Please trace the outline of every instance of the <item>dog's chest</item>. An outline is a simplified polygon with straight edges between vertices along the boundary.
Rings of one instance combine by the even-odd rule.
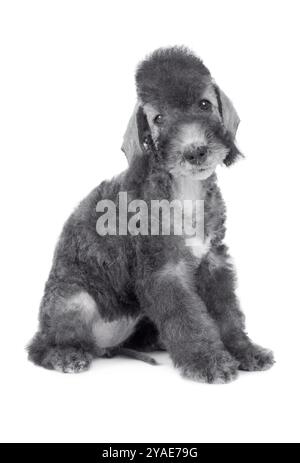
[[[210,248],[210,244],[211,238],[205,234],[204,213],[205,189],[201,181],[183,177],[176,179],[174,186],[174,199],[181,202],[183,214],[183,237],[185,246],[189,249],[193,256],[200,259],[207,254]]]

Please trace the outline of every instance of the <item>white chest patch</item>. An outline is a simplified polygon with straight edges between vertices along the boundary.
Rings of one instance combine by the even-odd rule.
[[[210,238],[206,238],[205,240],[200,239],[202,238],[195,237],[193,238],[187,238],[185,241],[185,245],[189,247],[193,255],[199,259],[200,259],[207,254],[210,248]]]
[[[196,201],[204,201],[205,197],[205,190],[201,181],[202,180],[196,180],[186,177],[179,177],[175,182],[174,193],[176,198],[186,204],[187,200],[191,207],[184,207],[184,215],[189,223],[194,223],[195,207]],[[202,229],[202,233],[193,236],[189,235],[185,235],[185,244],[196,258],[200,259],[207,254],[210,248],[211,238],[204,235],[204,202],[202,212],[200,219],[202,221],[195,224],[197,230]],[[199,217],[197,219],[199,222]]]

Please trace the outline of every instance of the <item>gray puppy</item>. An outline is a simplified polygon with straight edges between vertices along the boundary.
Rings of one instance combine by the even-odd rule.
[[[234,141],[238,118],[229,101],[214,83],[209,72],[200,59],[184,48],[175,47],[156,51],[138,67],[136,77],[138,105],[125,138],[124,150],[130,159],[129,169],[111,181],[102,183],[81,203],[66,223],[56,249],[52,267],[40,308],[39,329],[28,348],[30,359],[38,365],[66,372],[77,372],[88,368],[93,357],[121,354],[135,355],[132,350],[167,349],[175,365],[185,376],[210,382],[229,381],[235,377],[239,368],[247,371],[267,369],[273,362],[272,353],[252,343],[244,331],[244,317],[235,294],[235,276],[223,238],[225,233],[225,207],[216,182],[215,168],[221,163],[232,164],[240,155]],[[164,234],[163,227],[164,214],[159,215],[157,232],[152,234],[153,217],[151,213],[152,204],[163,200],[192,201],[193,206],[200,200],[204,201],[203,234],[191,237],[184,232],[175,234],[176,221],[173,215],[171,222],[172,233]],[[135,219],[135,233],[122,233],[120,192],[127,192],[126,198],[130,219]],[[108,224],[106,236],[99,235],[99,223],[105,215],[98,203],[104,200],[115,206],[115,218],[104,217]],[[137,220],[129,206],[134,201],[143,201],[147,209],[140,208]],[[195,224],[195,212],[193,208],[183,213]]]

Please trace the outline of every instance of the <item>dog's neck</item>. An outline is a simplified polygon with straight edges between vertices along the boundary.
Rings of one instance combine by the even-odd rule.
[[[172,182],[173,186],[173,199],[184,200],[205,200],[206,194],[208,189],[211,185],[213,179],[209,178],[204,180],[195,179],[188,177],[181,176],[179,177],[174,177]]]

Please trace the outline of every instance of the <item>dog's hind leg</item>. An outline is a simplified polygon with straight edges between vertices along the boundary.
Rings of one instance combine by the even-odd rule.
[[[71,296],[63,296],[51,293],[46,294],[42,302],[40,317],[40,329],[34,337],[28,347],[29,359],[35,363],[49,369],[53,369],[64,372],[80,372],[85,370],[89,367],[95,352],[95,346],[91,329],[92,323],[97,314],[97,309],[96,304],[92,297],[86,292],[82,290],[77,292]]]
[[[59,284],[51,284],[46,290],[42,303],[40,313],[40,329],[28,346],[29,358],[35,363],[49,369],[53,369],[64,372],[78,372],[86,370],[94,357],[109,357],[119,355],[135,358],[152,364],[156,363],[149,357],[122,345],[131,336],[140,317],[138,313],[127,315],[119,305],[117,299],[112,297],[112,290],[103,287],[97,296],[97,301],[85,290],[78,284],[64,282]]]

